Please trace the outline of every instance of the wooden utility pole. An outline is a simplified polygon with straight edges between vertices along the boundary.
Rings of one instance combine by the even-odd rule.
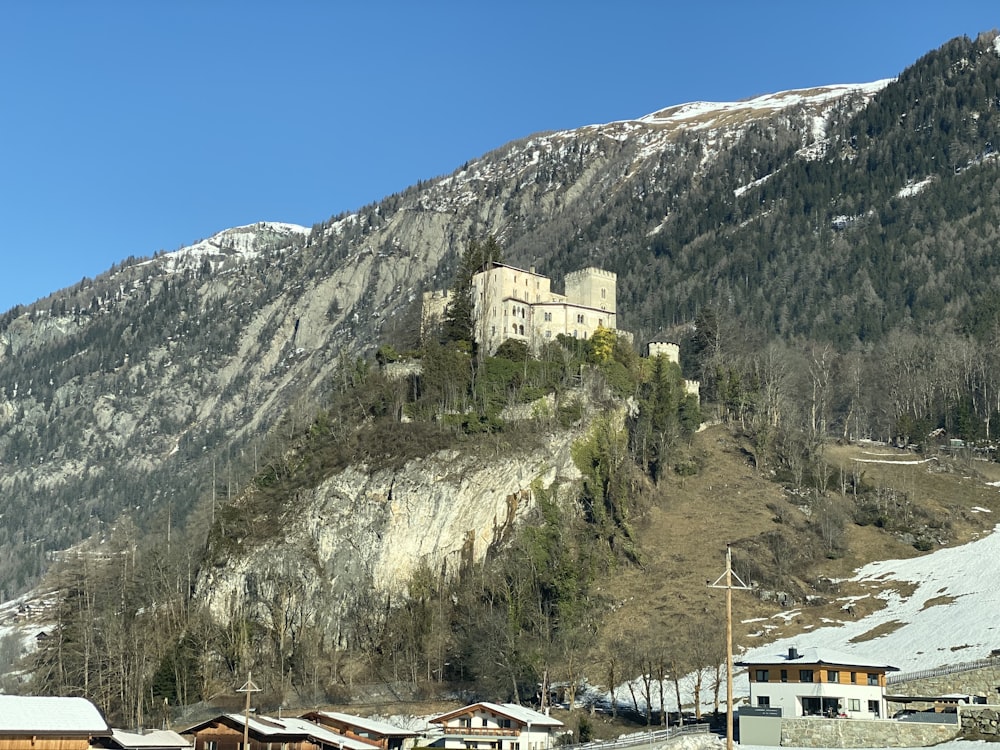
[[[724,588],[726,592],[726,639],[727,653],[726,657],[727,675],[727,750],[733,750],[733,648],[732,625],[732,589],[750,590],[751,587],[746,585],[732,570],[731,547],[727,542],[726,557],[726,571],[712,584],[708,586],[714,588]],[[739,585],[733,585],[734,577]],[[719,584],[725,578],[725,585]]]
[[[246,692],[245,713],[245,719],[243,741],[243,745],[242,750],[249,750],[249,729],[250,713],[251,693],[256,692],[260,692],[261,688],[257,687],[252,681],[252,672],[248,671],[248,679],[244,686],[238,689],[237,692]]]

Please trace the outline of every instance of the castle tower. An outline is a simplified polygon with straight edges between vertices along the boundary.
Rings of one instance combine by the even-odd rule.
[[[616,328],[616,283],[617,275],[613,272],[592,267],[569,273],[565,278],[565,297],[575,304],[606,311],[609,315],[610,325],[606,324],[605,327]]]

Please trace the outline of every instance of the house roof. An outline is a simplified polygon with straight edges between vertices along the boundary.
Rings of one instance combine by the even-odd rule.
[[[305,720],[312,716],[324,717],[371,733],[385,736],[404,737],[418,736],[417,732],[401,728],[391,723],[369,718],[361,717],[343,713],[327,711],[312,711],[302,716]]]
[[[301,718],[286,717],[278,718],[263,716],[250,716],[249,731],[260,737],[266,737],[272,740],[279,738],[285,741],[291,738],[308,738],[319,744],[350,750],[371,750],[375,746],[371,743],[341,735],[328,728]],[[185,734],[195,733],[214,723],[225,723],[242,729],[247,723],[243,714],[225,714],[186,729]]]
[[[83,698],[73,697],[19,696],[0,695],[0,735],[59,735],[82,736],[107,736],[111,734],[110,728],[94,704]]]
[[[248,725],[243,714],[233,713],[224,714],[202,722],[183,731],[183,734],[195,733],[217,723],[221,723],[242,729],[247,725],[249,730],[259,736],[266,737],[277,737],[291,735],[302,736],[302,732],[296,729],[290,729],[276,719],[251,714]]]
[[[168,750],[190,748],[193,744],[178,733],[168,730],[158,730],[141,733],[128,732],[120,729],[111,729],[111,743],[120,747],[124,750]]]
[[[537,727],[559,727],[564,726],[562,722],[547,715],[526,707],[511,703],[499,704],[488,702],[478,702],[433,718],[429,721],[436,723],[447,721],[452,718],[480,710],[488,711],[498,715],[513,719],[524,725],[530,724]]]
[[[793,664],[803,665],[818,664],[847,667],[859,667],[890,671],[899,671],[898,667],[892,666],[881,661],[862,658],[825,648],[809,647],[800,650],[792,648],[785,652],[749,659],[745,659],[735,663],[739,666],[747,666]]]
[[[310,738],[325,745],[337,747],[346,750],[371,750],[376,745],[358,739],[350,738],[335,732],[328,728],[301,718],[281,718],[280,722],[291,728],[294,727],[299,729]]]

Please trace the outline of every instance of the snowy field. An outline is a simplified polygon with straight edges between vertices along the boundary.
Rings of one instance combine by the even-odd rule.
[[[992,533],[965,545],[943,549],[912,559],[874,562],[859,569],[852,579],[871,586],[873,595],[886,603],[882,609],[858,620],[850,619],[845,610],[845,619],[794,637],[755,647],[752,643],[742,644],[741,657],[758,658],[787,652],[789,646],[828,648],[862,658],[876,659],[908,672],[985,658],[995,649],[1000,649],[1000,547],[1000,533]],[[892,631],[868,641],[862,637],[879,626]],[[906,597],[892,582],[915,584],[914,592]],[[781,618],[795,617],[795,611],[779,613]],[[855,600],[846,598],[841,601],[845,609]],[[745,683],[738,692],[746,693],[749,688]]]

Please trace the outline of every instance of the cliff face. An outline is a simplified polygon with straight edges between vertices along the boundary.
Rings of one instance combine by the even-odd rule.
[[[529,518],[536,505],[532,485],[548,489],[556,482],[564,486],[580,478],[569,451],[578,431],[550,435],[544,447],[529,453],[503,452],[502,456],[473,456],[450,449],[407,464],[401,469],[369,472],[363,467],[352,467],[299,494],[284,526],[270,541],[203,574],[197,585],[197,598],[206,601],[215,620],[228,623],[237,612],[274,630],[280,630],[279,616],[293,630],[308,625],[341,642],[346,613],[358,601],[376,601],[405,592],[412,575],[421,568],[450,577],[464,564],[481,560],[491,547],[502,542],[512,529]]]

